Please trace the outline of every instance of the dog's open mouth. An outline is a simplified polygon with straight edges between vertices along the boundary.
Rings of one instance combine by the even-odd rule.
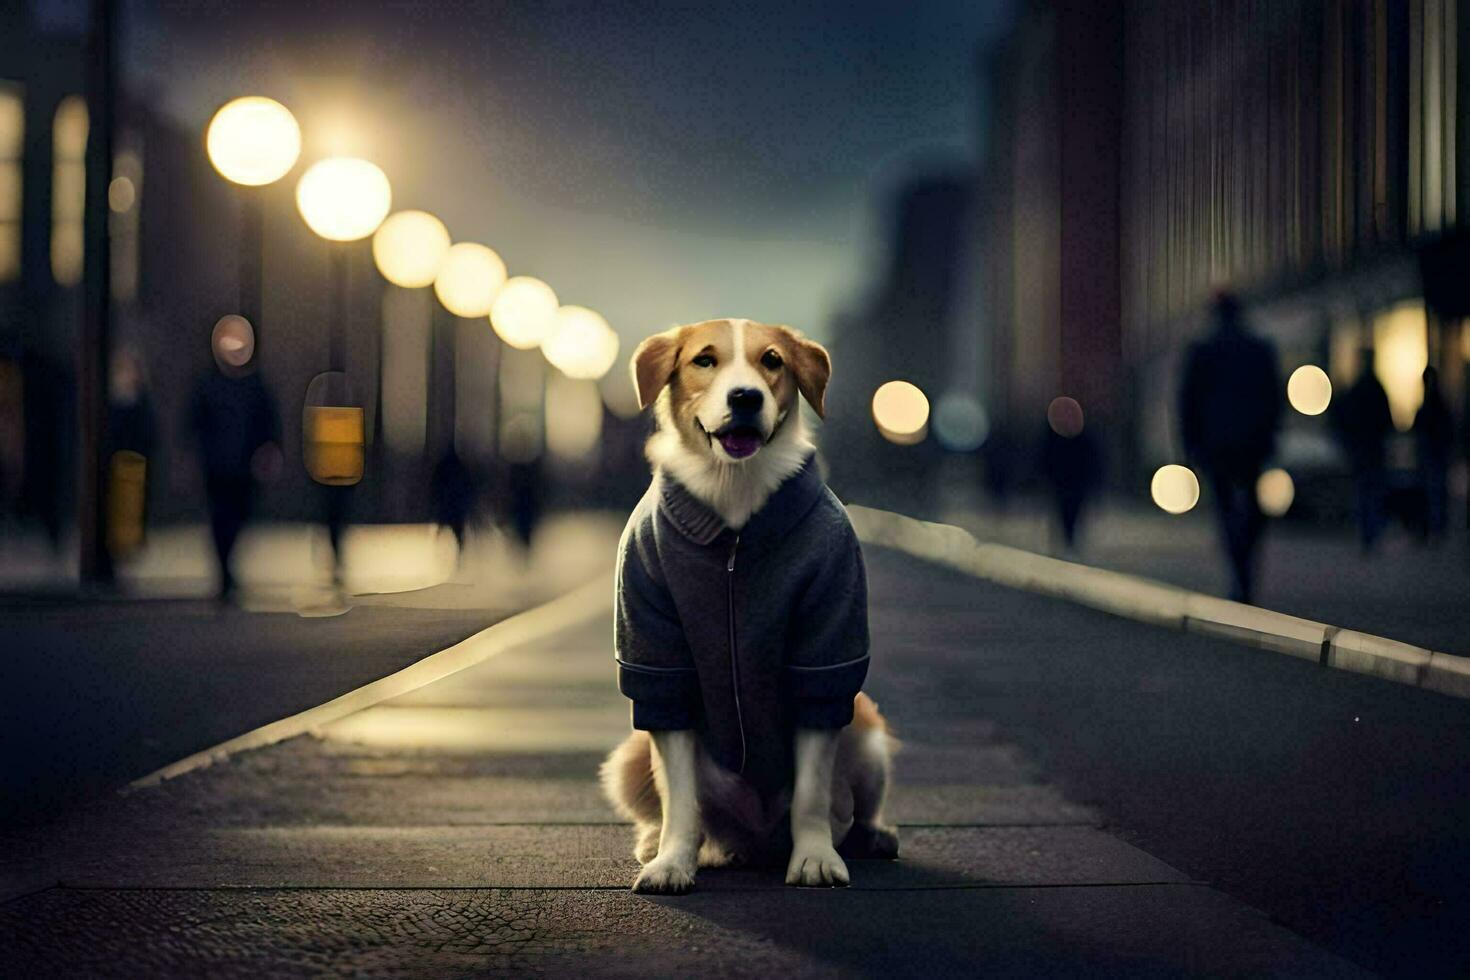
[[[752,426],[740,425],[725,426],[713,435],[719,441],[727,455],[734,459],[743,459],[755,454],[764,445],[764,437],[758,429]]]

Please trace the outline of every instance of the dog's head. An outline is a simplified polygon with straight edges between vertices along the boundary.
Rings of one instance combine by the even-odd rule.
[[[824,397],[832,366],[826,349],[787,327],[737,319],[718,319],[677,327],[643,340],[632,357],[632,370],[641,408],[663,397],[659,421],[673,426],[686,446],[721,462],[742,462],[758,454],[796,408],[798,395],[805,398],[820,418],[824,416]]]

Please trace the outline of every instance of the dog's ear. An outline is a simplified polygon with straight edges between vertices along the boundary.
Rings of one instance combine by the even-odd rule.
[[[798,332],[788,327],[781,327],[788,341],[788,355],[799,391],[820,418],[825,418],[825,394],[831,374],[831,362],[829,354],[823,346],[806,338]]]
[[[682,328],[677,327],[644,339],[635,350],[630,364],[640,409],[645,408],[652,403],[671,379],[675,367]]]

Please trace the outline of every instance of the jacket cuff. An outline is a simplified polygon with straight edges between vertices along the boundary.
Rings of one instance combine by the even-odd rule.
[[[850,703],[853,697],[860,691],[868,669],[870,657],[865,656],[834,665],[813,667],[790,665],[785,666],[785,678],[787,689],[798,701],[846,699]]]
[[[842,697],[833,699],[800,699],[795,704],[795,724],[798,729],[838,729],[847,726],[852,720],[854,713],[854,697]]]
[[[694,668],[644,666],[617,660],[619,690],[632,701],[632,727],[637,730],[654,731],[691,729],[698,726],[700,704],[697,673]]]

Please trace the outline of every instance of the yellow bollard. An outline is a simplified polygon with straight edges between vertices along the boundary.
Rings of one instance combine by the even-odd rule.
[[[107,506],[107,545],[113,560],[124,560],[136,552],[142,545],[144,538],[144,521],[147,463],[145,457],[133,450],[117,450],[110,458]]]
[[[350,486],[360,482],[364,472],[364,417],[362,407],[334,406],[306,406],[304,444],[306,468],[314,481],[329,486]]]

